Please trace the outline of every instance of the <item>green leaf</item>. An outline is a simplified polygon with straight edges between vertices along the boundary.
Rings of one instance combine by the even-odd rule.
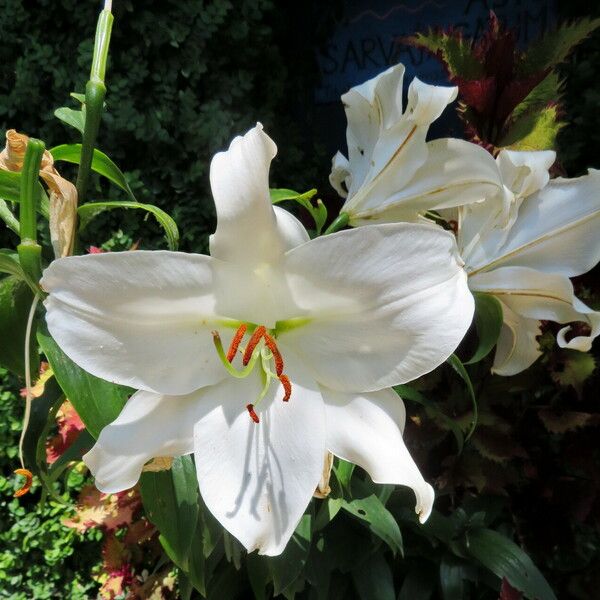
[[[394,587],[393,576],[391,569],[381,552],[377,552],[371,556],[352,570],[352,576],[355,588],[361,600],[396,600],[396,595]]]
[[[143,210],[153,215],[157,220],[164,230],[166,239],[170,250],[177,250],[179,241],[179,232],[175,221],[165,212],[153,205],[139,203],[126,201],[105,201],[105,202],[86,203],[78,208],[78,212],[80,219],[80,229],[83,230],[92,219],[106,210],[119,209],[118,208]]]
[[[526,97],[523,101],[516,106],[510,116],[511,120],[515,120],[526,114],[545,109],[548,105],[556,103],[560,98],[562,91],[562,83],[557,73],[551,72],[548,76],[543,79]]]
[[[14,275],[0,279],[0,341],[0,365],[23,377],[25,373],[25,362],[24,353],[26,328],[31,305],[34,297],[29,285]],[[37,375],[39,361],[38,361],[35,343],[35,327],[34,325],[30,341],[30,368],[33,378]],[[7,257],[0,253],[0,262]]]
[[[37,337],[39,345],[46,356],[59,384],[73,405],[92,436],[97,439],[101,430],[118,416],[133,390],[114,384],[91,375],[76,365],[59,347],[47,331],[43,329],[38,331]]]
[[[347,461],[336,458],[333,467],[334,474],[342,489],[342,491],[348,495],[351,495],[351,480],[355,465]]]
[[[442,595],[444,600],[453,600],[465,597],[465,589],[464,585],[465,575],[465,571],[464,564],[460,562],[450,555],[445,555],[440,562],[440,584]]]
[[[511,585],[523,593],[526,598],[541,600],[556,600],[556,597],[545,578],[533,563],[527,554],[511,540],[497,532],[489,529],[482,528],[470,530],[466,535],[466,549],[469,554],[500,578],[506,578]]]
[[[51,481],[55,481],[69,464],[70,462],[80,460],[83,455],[93,447],[95,440],[88,431],[84,428],[77,437],[67,449],[49,468],[48,473]]]
[[[320,235],[322,229],[327,219],[327,209],[320,199],[316,199],[316,207],[312,203],[312,199],[317,193],[316,188],[303,193],[299,193],[293,190],[282,188],[280,189],[270,189],[270,196],[273,204],[289,200],[297,202],[306,209],[314,220],[317,235]]]
[[[473,364],[479,362],[488,355],[497,342],[503,322],[503,317],[502,306],[494,295],[476,292],[474,293],[475,303],[475,324],[479,341],[478,346],[473,355],[465,364]]]
[[[459,454],[462,452],[464,444],[464,434],[459,424],[453,419],[449,417],[440,410],[439,403],[431,401],[422,394],[416,390],[407,385],[398,385],[393,388],[403,400],[408,400],[414,402],[423,406],[428,417],[446,426],[452,433],[456,440]]]
[[[12,202],[20,202],[20,190],[21,172],[13,172],[4,170],[0,170],[0,198]],[[40,191],[40,203],[37,210],[46,218],[48,218],[49,212],[49,202],[47,194],[41,184],[38,184]]]
[[[394,553],[398,552],[403,553],[403,545],[402,536],[398,524],[391,513],[376,494],[374,493],[361,497],[357,497],[349,501],[342,500],[342,509],[368,524],[370,531],[386,543],[391,548]],[[355,480],[353,487],[358,496],[368,493],[367,486],[359,480]]]
[[[127,193],[132,201],[136,203],[136,199],[123,173],[115,163],[105,154],[98,149],[94,149],[91,169],[109,180]],[[66,144],[52,148],[50,151],[55,161],[65,161],[75,164],[79,164],[81,156],[81,144]]]
[[[161,543],[175,564],[186,572],[190,579],[189,560],[198,560],[192,553],[192,545],[196,537],[199,511],[198,502],[198,491],[195,467],[191,456],[175,457],[171,469],[157,472],[143,472],[140,479],[140,489],[145,510],[148,517],[160,532]],[[197,554],[203,555],[196,545]]]
[[[470,428],[465,437],[465,442],[474,434],[478,419],[478,405],[473,386],[469,375],[463,364],[455,354],[452,354],[446,361],[461,378],[466,385],[468,393],[472,403],[473,415]]]
[[[319,531],[331,522],[338,513],[342,506],[343,500],[342,498],[333,498],[330,496],[321,502],[318,512],[317,512],[313,526],[313,532]]]
[[[315,188],[303,193],[300,193],[290,189],[282,188],[270,188],[270,194],[271,202],[274,204],[287,200],[299,201],[307,199],[310,200],[318,192]]]
[[[20,225],[18,219],[14,215],[7,204],[4,200],[0,199],[0,218],[4,221],[8,228],[12,230],[15,234],[20,235]]]
[[[403,581],[397,600],[429,600],[433,595],[436,585],[436,580],[426,562],[421,566],[416,566],[409,570]]]
[[[564,61],[572,49],[583,40],[600,25],[600,19],[593,19],[585,18],[565,25],[553,31],[547,33],[540,39],[530,45],[518,67],[518,74],[522,76],[529,76],[551,68]]]
[[[59,107],[54,112],[55,117],[63,122],[79,131],[82,135],[84,133],[85,123],[85,114],[83,110],[77,110],[67,107]]]
[[[293,535],[282,554],[271,558],[268,562],[269,567],[273,581],[274,589],[274,596],[278,595],[295,581],[301,572],[307,560],[310,548],[312,518],[312,514],[304,514]]]
[[[477,59],[472,50],[470,40],[455,32],[450,34],[430,29],[427,33],[421,33],[402,39],[404,43],[426,50],[444,63],[450,77],[458,76],[467,79],[477,79],[484,75],[483,68],[481,61]]]
[[[549,150],[554,148],[556,144],[556,138],[560,130],[564,127],[565,123],[559,121],[557,105],[552,105],[540,110],[535,110],[522,114],[509,125],[505,134],[499,143],[499,147],[508,148],[512,150],[527,151]]]
[[[5,273],[14,276],[20,280],[24,281],[34,293],[38,293],[39,289],[38,285],[28,275],[22,268],[20,264],[17,252],[7,249],[0,249],[0,273]]]

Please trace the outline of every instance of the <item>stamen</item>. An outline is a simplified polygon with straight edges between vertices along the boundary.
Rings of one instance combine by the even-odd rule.
[[[235,357],[240,344],[245,334],[248,326],[244,323],[240,325],[231,341],[227,354],[227,360],[231,363]]]
[[[254,409],[254,405],[250,403],[246,405],[246,408],[253,422],[257,424],[261,421],[260,420],[257,414]]]
[[[266,328],[261,325],[255,329],[249,341],[243,356],[243,366],[247,365],[250,360],[252,356],[253,352],[260,340],[266,332]]]
[[[275,366],[276,373],[279,378],[282,375],[284,367],[284,363],[280,352],[278,348],[274,339],[270,335],[265,332],[263,338],[264,336],[266,346],[272,353]]]
[[[288,376],[284,374],[279,375],[279,380],[284,388],[284,392],[283,401],[285,402],[289,401],[292,392],[292,388],[291,383]]]
[[[20,497],[26,494],[30,489],[32,485],[32,480],[33,476],[31,472],[27,469],[23,468],[19,468],[13,471],[15,474],[25,477],[25,481],[21,488],[14,493],[14,497]]]
[[[258,349],[251,354],[251,359],[247,365],[243,369],[239,370],[235,369],[227,359],[224,351],[219,333],[216,331],[212,331],[213,341],[219,357],[223,365],[229,374],[237,378],[246,378],[252,371],[260,354],[260,350]]]

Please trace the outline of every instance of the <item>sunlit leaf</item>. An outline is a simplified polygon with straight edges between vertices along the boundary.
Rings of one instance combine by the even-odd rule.
[[[92,219],[106,210],[121,209],[135,209],[145,211],[153,215],[164,230],[166,239],[170,250],[177,250],[179,241],[179,232],[175,221],[165,212],[153,205],[144,204],[135,202],[123,201],[104,201],[84,204],[78,208],[78,212],[80,219],[80,229],[83,230]]]

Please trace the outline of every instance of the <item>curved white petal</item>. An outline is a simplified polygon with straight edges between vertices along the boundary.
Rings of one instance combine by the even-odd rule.
[[[428,154],[427,159],[405,186],[392,192],[383,200],[377,195],[368,196],[353,217],[353,225],[377,222],[388,222],[413,220],[417,214],[430,210],[445,209],[480,201],[502,193],[502,183],[496,162],[491,154],[479,146],[466,141],[450,138],[443,138],[427,143]]]
[[[358,465],[365,469],[376,483],[401,484],[412,488],[416,497],[416,505],[415,510],[421,522],[425,522],[431,513],[434,497],[433,489],[423,478],[407,449],[402,438],[405,420],[405,408],[403,402],[393,390],[387,389],[376,392],[360,394],[348,394],[336,392],[322,387],[321,391],[325,400],[327,427],[327,449],[338,457]]]
[[[565,336],[569,328],[563,328],[559,334],[559,344],[564,347],[586,351],[590,349],[592,341],[600,332],[600,313],[592,310],[575,297],[572,282],[565,276],[545,273],[524,267],[503,267],[488,272],[484,272],[469,278],[469,283],[472,290],[493,294],[516,314],[527,319],[542,320],[549,320],[560,323],[583,322],[589,326],[591,331],[590,336],[578,336],[567,343]]]
[[[243,385],[232,386],[221,394],[210,399],[212,406],[194,427],[195,457],[200,491],[207,506],[224,527],[229,531],[250,551],[258,549],[260,554],[273,555],[280,554],[293,533],[321,478],[325,448],[325,419],[323,401],[316,385],[293,360],[291,353],[285,354],[286,370],[292,382],[292,395],[289,402],[281,402],[283,391],[274,384],[257,409],[261,423],[255,424],[243,408],[246,403],[254,401],[260,389],[260,382],[257,377]]]
[[[521,317],[501,302],[503,313],[503,323],[497,343],[492,372],[499,375],[507,376],[514,375],[523,371],[533,364],[541,354],[537,340],[537,336],[541,335],[540,324],[538,320]]]
[[[287,253],[285,263],[288,287],[296,305],[305,313],[307,323],[280,334],[280,343],[295,350],[321,384],[342,391],[373,391],[411,380],[434,369],[452,353],[464,335],[472,320],[473,302],[457,252],[454,237],[440,228],[424,225],[386,224],[345,231],[318,238]]]
[[[550,180],[549,170],[556,160],[556,151],[523,151],[501,150],[496,159],[504,183],[517,197],[524,198],[544,188]]]
[[[276,225],[285,250],[289,250],[310,240],[310,236],[300,221],[292,214],[286,210],[277,206],[273,206],[276,220]]]
[[[348,196],[348,190],[351,186],[352,177],[350,172],[348,159],[338,151],[334,156],[332,160],[332,169],[329,178],[330,183],[340,196],[344,198]]]
[[[94,375],[121,384],[165,394],[183,394],[218,381],[226,375],[214,349],[211,333],[217,319],[214,274],[215,261],[206,256],[162,251],[136,251],[71,257],[54,261],[44,272],[41,284],[50,294],[45,301],[47,322],[50,333],[65,353],[77,364]]]
[[[600,238],[597,234],[600,223],[600,171],[590,170],[588,175],[573,179],[555,179],[539,192],[528,197],[520,207],[519,214],[504,244],[489,261],[479,263],[474,271],[488,270],[501,266],[521,266],[572,277],[587,272],[600,261]]]
[[[458,87],[454,86],[449,87],[426,84],[415,77],[409,86],[408,95],[408,101],[405,114],[419,126],[428,126],[434,121],[440,117],[445,108],[457,98],[458,92]]]
[[[276,261],[285,250],[277,229],[276,220],[269,194],[268,179],[270,164],[277,151],[277,147],[268,135],[264,133],[261,123],[256,126],[243,136],[235,138],[227,151],[216,154],[211,162],[210,179],[217,215],[217,229],[210,239],[210,249],[211,255],[222,260],[242,264],[251,264]]]
[[[96,487],[104,493],[114,493],[131,488],[138,481],[144,464],[150,459],[161,456],[177,456],[191,453],[194,449],[193,434],[194,424],[206,413],[205,390],[200,390],[186,396],[165,396],[139,390],[130,398],[117,419],[103,429],[94,447],[82,458],[94,476]],[[217,384],[217,389],[224,384]]]

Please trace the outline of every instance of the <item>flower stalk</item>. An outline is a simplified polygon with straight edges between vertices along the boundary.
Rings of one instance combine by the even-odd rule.
[[[106,87],[104,81],[113,20],[109,3],[100,14],[98,21],[95,39],[94,51],[89,81],[87,82],[85,92],[85,123],[82,141],[81,155],[76,184],[78,199],[80,205],[84,201],[88,186],[95,144],[99,130],[106,92]]]
[[[21,265],[24,271],[37,283],[41,277],[41,247],[37,242],[37,227],[36,210],[39,203],[39,194],[38,175],[45,147],[42,141],[32,138],[28,140],[21,177],[19,225],[21,241],[17,248]]]
[[[327,235],[338,231],[342,229],[348,225],[349,219],[349,214],[345,212],[341,212],[338,216],[329,226],[325,231],[323,235]]]

